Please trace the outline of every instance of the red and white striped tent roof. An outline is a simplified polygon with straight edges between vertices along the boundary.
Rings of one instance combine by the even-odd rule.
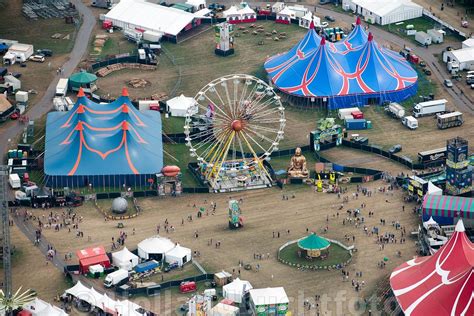
[[[395,269],[390,276],[390,283],[394,294],[405,315],[409,316],[428,315],[474,315],[474,244],[470,242],[466,234],[462,220],[459,220],[454,233],[445,245],[432,256],[418,257],[403,264]]]

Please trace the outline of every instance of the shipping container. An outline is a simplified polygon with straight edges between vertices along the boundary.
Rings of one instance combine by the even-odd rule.
[[[346,123],[346,129],[349,130],[356,130],[367,129],[367,121],[364,119],[351,119],[353,120],[348,119],[350,120],[346,120],[345,125]]]

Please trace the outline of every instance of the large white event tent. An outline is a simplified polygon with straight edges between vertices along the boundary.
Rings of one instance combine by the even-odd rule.
[[[165,254],[165,262],[171,264],[176,262],[180,267],[191,260],[191,249],[182,246],[178,244],[176,246]]]
[[[128,250],[126,246],[122,250],[112,253],[112,264],[122,269],[130,271],[139,263],[139,257]]]
[[[169,251],[175,247],[175,245],[170,239],[158,236],[154,236],[146,239],[142,241],[138,244],[138,256],[145,260],[151,260],[151,259],[155,260],[160,261],[164,260],[165,254]]]
[[[104,21],[111,21],[114,26],[120,27],[125,30],[127,29],[147,31],[159,33],[176,37],[182,31],[189,28],[195,18],[194,14],[178,9],[168,7],[154,3],[141,0],[122,0],[112,8],[104,17]]]

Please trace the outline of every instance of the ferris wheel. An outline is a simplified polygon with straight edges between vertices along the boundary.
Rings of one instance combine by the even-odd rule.
[[[196,105],[188,109],[184,127],[187,145],[191,156],[197,159],[201,173],[212,186],[221,181],[231,180],[246,173],[271,180],[262,162],[269,157],[274,150],[278,150],[279,143],[284,137],[284,129],[286,121],[280,98],[269,85],[262,80],[250,75],[235,74],[221,77],[212,81],[199,91],[195,97]]]

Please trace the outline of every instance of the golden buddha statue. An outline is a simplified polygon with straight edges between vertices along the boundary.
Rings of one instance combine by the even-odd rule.
[[[306,158],[302,155],[301,148],[297,147],[294,156],[292,157],[290,161],[290,165],[287,171],[289,177],[294,178],[306,178],[310,175],[306,167]]]

